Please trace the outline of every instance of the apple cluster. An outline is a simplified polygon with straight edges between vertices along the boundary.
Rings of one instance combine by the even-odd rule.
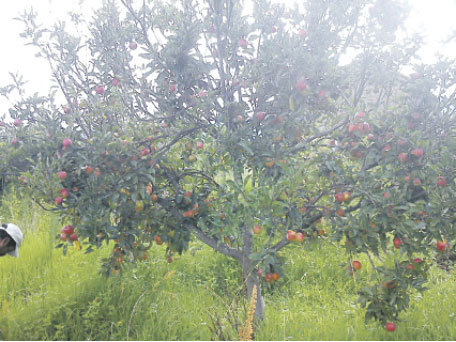
[[[68,239],[71,241],[76,241],[78,240],[78,236],[75,234],[74,229],[72,225],[65,225],[60,231],[60,240],[63,241],[68,241]]]

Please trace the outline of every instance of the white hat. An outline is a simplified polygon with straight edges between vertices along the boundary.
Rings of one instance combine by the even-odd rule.
[[[4,230],[15,242],[16,246],[15,250],[7,253],[11,255],[11,256],[18,257],[18,249],[21,245],[23,240],[23,235],[20,229],[17,225],[10,223],[8,223],[8,224],[0,226],[0,230]]]

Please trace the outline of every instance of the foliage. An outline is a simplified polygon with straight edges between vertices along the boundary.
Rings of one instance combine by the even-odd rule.
[[[273,287],[276,280],[284,277],[283,260],[277,253],[296,239],[330,239],[345,246],[350,264],[354,253],[367,253],[374,271],[368,285],[360,293],[360,303],[368,307],[366,317],[385,321],[397,319],[399,312],[408,307],[411,289],[423,290],[429,260],[439,240],[442,254],[454,247],[455,193],[454,84],[454,61],[443,61],[434,66],[414,65],[415,73],[404,77],[403,68],[411,66],[420,41],[396,38],[404,13],[397,3],[390,0],[338,2],[306,1],[304,12],[265,1],[172,1],[140,3],[107,1],[88,25],[87,38],[68,34],[60,23],[51,30],[37,27],[33,13],[21,18],[28,27],[24,34],[51,64],[56,87],[49,97],[24,98],[8,112],[14,122],[1,124],[6,140],[1,148],[3,173],[14,174],[44,208],[60,211],[62,223],[73,226],[76,233],[61,232],[62,246],[74,243],[85,246],[87,252],[113,240],[113,253],[103,263],[106,274],[118,273],[126,261],[145,260],[153,243],[165,244],[169,262],[188,248],[193,236],[240,263],[249,294],[258,282],[259,271],[264,286]],[[341,66],[342,55],[354,50],[357,54],[349,65]],[[395,255],[394,265],[383,265],[382,253]],[[262,315],[261,290],[258,286],[257,314]],[[255,224],[261,227],[260,235],[252,233]],[[427,257],[417,262],[417,253]],[[75,25],[86,23],[75,17]],[[346,273],[355,273],[351,265]],[[395,286],[383,286],[393,280]]]

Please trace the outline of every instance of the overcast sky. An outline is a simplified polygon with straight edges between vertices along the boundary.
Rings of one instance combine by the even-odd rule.
[[[31,95],[35,92],[46,94],[50,84],[50,71],[45,61],[34,57],[36,51],[31,47],[24,46],[24,40],[18,36],[23,28],[21,23],[12,19],[17,15],[32,6],[38,13],[38,23],[49,25],[59,19],[63,19],[69,10],[81,10],[90,17],[92,10],[102,5],[102,0],[88,0],[84,1],[74,0],[16,0],[12,1],[0,1],[0,42],[3,52],[0,56],[0,87],[10,82],[8,72],[21,73],[28,82],[27,90]],[[410,32],[419,32],[425,37],[425,45],[421,52],[421,57],[424,62],[433,62],[436,52],[446,55],[456,56],[456,37],[451,43],[443,44],[444,40],[453,32],[456,33],[456,0],[409,0],[412,10],[406,25]],[[0,117],[9,107],[5,100],[0,99]]]

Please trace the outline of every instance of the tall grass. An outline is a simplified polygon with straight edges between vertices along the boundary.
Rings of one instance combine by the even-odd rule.
[[[236,301],[241,283],[239,266],[233,261],[198,243],[192,244],[190,250],[170,264],[166,263],[162,246],[154,246],[147,261],[127,270],[123,275],[106,278],[99,274],[100,260],[109,254],[111,247],[103,247],[87,255],[71,247],[65,257],[61,250],[54,248],[59,227],[57,216],[43,211],[13,192],[6,195],[0,207],[1,222],[16,222],[24,231],[25,239],[18,258],[0,257],[0,339],[13,340],[207,340],[224,338],[239,339],[237,328],[226,314],[228,307],[242,318],[245,303]],[[347,261],[343,251],[321,241],[288,247],[286,252],[289,257],[285,266],[285,278],[278,281],[275,288],[265,292],[266,310],[265,320],[255,330],[256,340],[456,340],[456,272],[446,273],[436,267],[431,269],[430,288],[423,296],[416,295],[408,312],[403,314],[395,332],[389,333],[376,323],[365,324],[363,310],[354,304],[357,290],[369,275],[368,261],[359,257],[364,266],[357,274],[357,279],[347,276],[343,264]],[[218,331],[224,335],[214,334]]]

